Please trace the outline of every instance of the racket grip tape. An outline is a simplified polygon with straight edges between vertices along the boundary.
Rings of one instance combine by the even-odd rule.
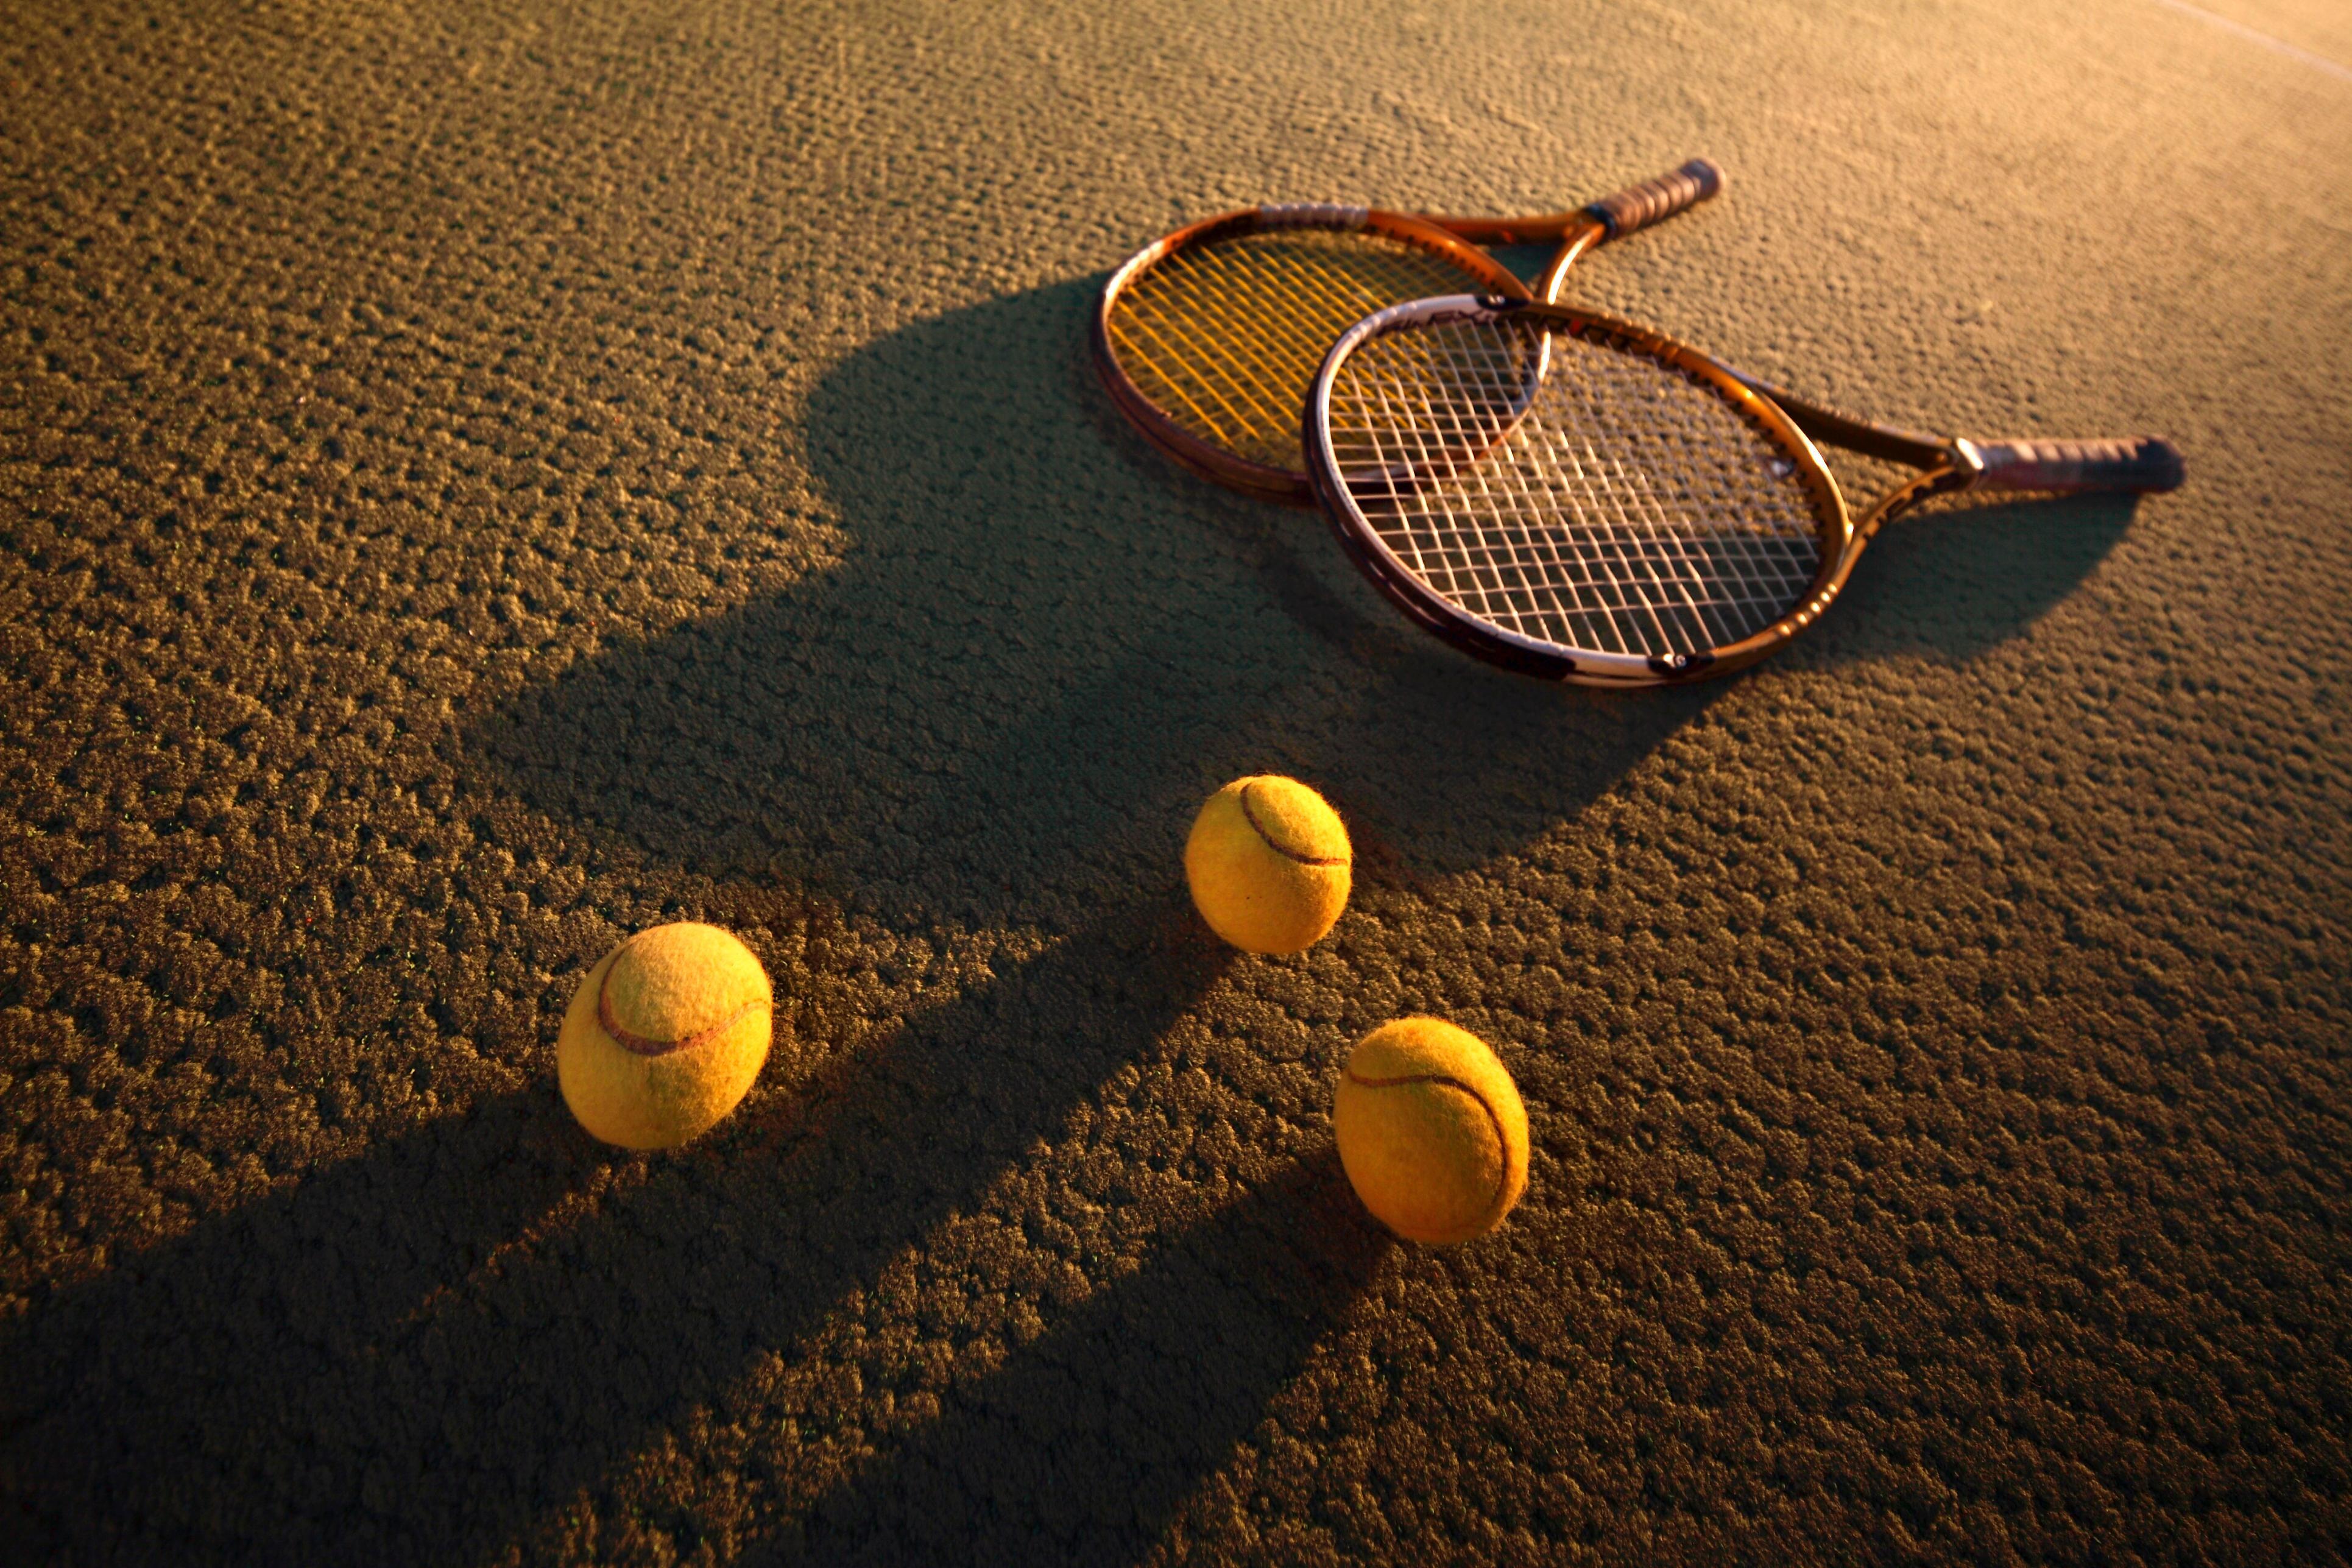
[[[1974,449],[1984,467],[1972,488],[2049,491],[2126,490],[2159,491],[2178,489],[2186,478],[2182,455],[2168,441],[2154,437],[2101,440],[2030,440],[1973,443]]]
[[[1720,192],[1725,179],[1720,167],[1708,159],[1693,159],[1679,168],[1591,204],[1584,211],[1601,224],[1609,239],[1620,238],[1684,211]]]

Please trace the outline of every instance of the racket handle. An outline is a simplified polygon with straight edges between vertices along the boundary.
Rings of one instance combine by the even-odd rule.
[[[1709,160],[1698,157],[1677,169],[1590,205],[1584,211],[1602,225],[1606,238],[1614,240],[1682,212],[1719,193],[1725,180],[1720,167]]]
[[[2160,491],[2178,489],[2185,479],[2185,464],[2179,449],[2158,437],[2102,440],[2030,440],[1969,443],[1983,468],[1970,488],[2050,491],[2128,490]]]

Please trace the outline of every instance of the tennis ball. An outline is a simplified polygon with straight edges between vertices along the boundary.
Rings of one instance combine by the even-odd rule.
[[[1214,931],[1235,947],[1262,953],[1292,954],[1311,945],[1329,930],[1345,907],[1350,888],[1351,852],[1347,832],[1337,813],[1310,787],[1285,776],[1259,775],[1235,780],[1210,797],[1194,822],[1185,850],[1185,870],[1195,905]]]
[[[761,963],[734,934],[705,923],[679,922],[647,929],[623,942],[588,973],[571,1002],[558,1037],[558,1074],[562,1095],[584,1129],[601,1140],[632,1149],[675,1148],[709,1128],[735,1107],[757,1077],[772,1041],[772,992]]]
[[[1432,1017],[1410,1017],[1387,1024],[1366,1037],[1353,1048],[1335,1100],[1333,1120],[1341,1161],[1353,1188],[1370,1211],[1402,1238],[1427,1243],[1458,1243],[1478,1237],[1496,1226],[1521,1197],[1528,1180],[1528,1142],[1525,1109],[1510,1076],[1486,1043],[1459,1028]]]

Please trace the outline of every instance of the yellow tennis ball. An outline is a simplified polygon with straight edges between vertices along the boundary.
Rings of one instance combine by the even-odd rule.
[[[1219,791],[1201,808],[1184,850],[1186,875],[1195,905],[1212,928],[1229,943],[1253,952],[1285,954],[1301,952],[1326,934],[1344,910],[1350,889],[1351,850],[1345,826],[1336,812],[1311,787],[1279,775],[1258,775],[1237,780]]]
[[[1511,1078],[1488,1047],[1467,1032],[1438,1019],[1411,1016],[1377,1028],[1355,1046],[1337,1092],[1332,1117],[1340,1157],[1350,1183],[1366,1207],[1397,1235],[1417,1242],[1455,1244],[1491,1230],[1519,1200],[1528,1180],[1528,1143],[1525,1108]]]
[[[772,992],[757,957],[733,934],[708,924],[680,922],[648,929],[622,942],[589,973],[570,1004],[557,1043],[559,1082],[563,1098],[583,1127],[599,1139],[634,1150],[680,1145],[717,1122],[737,1105],[757,1077],[772,1041]]]

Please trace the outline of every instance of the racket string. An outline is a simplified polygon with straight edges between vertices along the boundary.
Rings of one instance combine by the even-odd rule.
[[[1442,598],[1494,626],[1558,647],[1645,657],[1705,652],[1761,631],[1803,599],[1820,568],[1820,521],[1794,468],[1723,396],[1659,360],[1505,321],[1412,327],[1366,342],[1334,378],[1329,430],[1339,470],[1366,521],[1399,562]]]
[[[1377,265],[1389,259],[1365,245],[1348,276],[1298,236],[1286,235],[1280,246],[1233,244],[1200,247],[1156,289],[1134,301],[1137,324],[1150,332],[1158,353],[1141,367],[1201,421],[1201,433],[1246,456],[1274,458],[1296,465],[1297,403],[1336,328],[1387,302],[1367,279],[1392,270]],[[1422,286],[1407,278],[1390,287]]]
[[[1297,228],[1231,237],[1175,251],[1132,280],[1114,303],[1108,325],[1114,354],[1130,382],[1164,414],[1192,435],[1245,459],[1295,470],[1302,466],[1297,429],[1304,395],[1331,342],[1353,321],[1390,303],[1478,287],[1480,279],[1440,257],[1399,242],[1360,232]]]

